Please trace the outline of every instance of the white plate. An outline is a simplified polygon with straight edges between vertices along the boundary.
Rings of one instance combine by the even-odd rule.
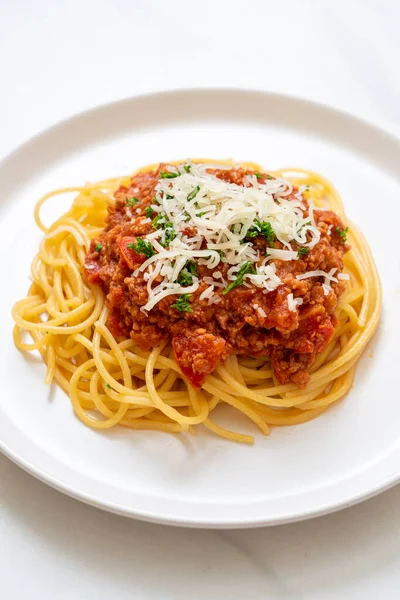
[[[1,197],[1,228],[0,243],[2,266],[0,365],[2,390],[0,408],[0,447],[11,459],[50,485],[81,500],[118,513],[156,522],[202,527],[238,527],[283,523],[318,515],[355,503],[396,483],[400,477],[400,388],[397,378],[400,362],[400,287],[399,248],[400,191],[399,186],[400,141],[366,122],[328,108],[285,96],[234,90],[192,90],[138,97],[85,112],[42,133],[17,150],[0,165]],[[42,193],[55,188],[125,173],[150,162],[200,156],[258,161],[268,169],[297,165],[321,172],[335,183],[343,197],[348,216],[360,226],[370,241],[382,280],[385,302],[380,329],[360,362],[354,386],[348,397],[311,423],[289,428],[275,428],[266,439],[248,422],[224,409],[227,421],[257,437],[253,448],[227,442],[201,430],[197,436],[178,437],[156,432],[132,432],[121,428],[105,432],[90,430],[75,417],[68,398],[56,387],[50,391],[43,382],[45,368],[38,359],[20,354],[12,345],[10,309],[14,301],[25,294],[28,285],[29,265],[41,239],[32,219],[33,204]],[[62,206],[55,201],[48,213],[49,218],[67,207],[69,199]]]

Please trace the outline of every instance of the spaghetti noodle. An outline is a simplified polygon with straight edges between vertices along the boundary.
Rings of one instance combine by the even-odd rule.
[[[304,389],[291,382],[279,384],[267,356],[250,357],[231,355],[206,378],[200,390],[191,386],[183,375],[170,344],[167,340],[151,350],[144,351],[133,340],[114,337],[107,326],[108,310],[103,292],[98,286],[88,284],[84,274],[85,258],[92,240],[103,231],[108,206],[114,203],[113,193],[122,185],[128,185],[131,177],[121,177],[83,186],[59,189],[44,196],[37,204],[34,211],[35,221],[44,234],[39,251],[32,263],[31,274],[33,282],[26,297],[15,304],[12,313],[15,323],[13,336],[17,348],[25,352],[38,351],[47,365],[46,383],[56,382],[70,397],[75,413],[88,426],[99,429],[106,429],[118,424],[134,429],[155,430],[170,432],[194,431],[196,426],[201,424],[219,436],[244,443],[253,443],[254,437],[226,429],[215,422],[212,414],[217,405],[228,404],[254,422],[263,434],[268,434],[271,426],[284,426],[302,423],[317,417],[346,394],[352,385],[356,364],[378,325],[381,307],[381,289],[378,275],[368,244],[359,230],[350,223],[348,237],[351,249],[344,257],[344,278],[348,279],[346,289],[340,298],[336,311],[338,325],[328,344],[311,365],[308,385]],[[340,196],[328,181],[316,173],[296,168],[274,171],[271,176],[285,179],[297,187],[302,186],[308,199],[318,208],[328,207],[344,219],[344,211]],[[48,228],[43,223],[39,214],[43,203],[58,195],[69,192],[78,193],[70,209]],[[245,167],[261,171],[258,165],[246,162]],[[25,342],[24,332],[29,332],[32,342]]]

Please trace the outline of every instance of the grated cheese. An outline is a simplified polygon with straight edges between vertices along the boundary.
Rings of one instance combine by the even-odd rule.
[[[322,270],[310,271],[300,275],[295,276],[299,280],[306,279],[310,277],[324,277],[324,282],[322,285],[323,291],[325,296],[328,295],[331,289],[330,283],[333,281],[338,283],[338,279],[333,275],[337,272],[337,268],[332,268],[328,273]]]
[[[320,233],[315,223],[312,204],[310,204],[308,217],[304,216],[305,204],[299,192],[295,199],[286,199],[293,191],[293,185],[283,178],[267,179],[263,184],[254,176],[246,176],[246,184],[242,186],[224,181],[207,172],[208,165],[188,162],[188,173],[182,166],[180,175],[172,178],[161,178],[155,189],[155,200],[151,207],[156,215],[158,228],[144,237],[152,246],[155,254],[147,259],[132,275],[136,276],[141,272],[149,273],[147,280],[148,302],[141,310],[148,311],[166,296],[194,293],[200,285],[199,278],[193,276],[191,286],[183,286],[178,283],[180,274],[187,261],[194,260],[214,272],[212,277],[204,278],[207,288],[199,297],[215,304],[216,289],[224,288],[237,277],[238,273],[248,262],[253,265],[253,273],[250,268],[243,276],[243,285],[261,287],[265,294],[277,288],[282,282],[277,274],[273,260],[289,261],[298,259],[297,250],[292,247],[292,242],[311,248],[320,241]],[[276,239],[284,245],[282,249],[270,248],[267,242],[266,256],[260,265],[260,255],[247,235],[249,231],[260,231],[259,223],[270,226]],[[225,281],[219,268],[220,263],[227,263],[229,267]],[[161,274],[163,281],[152,288],[155,278]],[[166,167],[170,173],[179,173],[178,167]],[[327,278],[326,285],[333,279],[327,274],[320,272]],[[300,278],[318,275],[306,274]]]

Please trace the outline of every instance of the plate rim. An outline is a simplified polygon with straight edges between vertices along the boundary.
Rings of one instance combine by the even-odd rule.
[[[356,504],[386,490],[400,482],[400,468],[368,491],[362,490],[359,493],[316,509],[276,518],[266,515],[262,518],[243,518],[223,521],[220,517],[217,521],[209,518],[193,519],[175,517],[139,510],[131,507],[119,505],[109,499],[105,500],[63,482],[24,456],[22,451],[17,451],[4,441],[0,427],[0,451],[22,469],[49,486],[75,499],[113,513],[149,522],[186,527],[222,529],[227,528],[247,528],[296,522],[334,512]],[[22,154],[26,152],[44,137],[50,136],[63,127],[67,127],[88,117],[92,118],[103,111],[115,110],[136,100],[150,98],[154,99],[177,95],[222,93],[228,96],[235,94],[273,98],[276,102],[280,99],[305,106],[311,109],[327,111],[334,114],[339,118],[351,119],[363,127],[372,128],[379,133],[388,137],[400,148],[400,135],[393,131],[389,123],[384,124],[363,118],[331,105],[294,95],[267,91],[255,88],[227,87],[201,87],[197,88],[175,88],[132,95],[121,99],[99,104],[73,114],[39,131],[14,148],[0,160],[0,172]]]

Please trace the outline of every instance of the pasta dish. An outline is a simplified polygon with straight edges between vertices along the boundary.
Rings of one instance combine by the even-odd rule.
[[[118,424],[134,429],[194,433],[199,424],[219,435],[238,442],[253,443],[254,437],[223,427],[223,410],[214,411],[219,406],[230,405],[268,434],[271,427],[298,424],[316,418],[351,389],[357,361],[378,325],[381,307],[380,281],[367,242],[357,227],[346,219],[339,194],[323,176],[299,168],[267,171],[257,164],[202,159],[172,162],[143,168],[132,175],[50,192],[35,206],[35,219],[44,236],[31,268],[32,283],[27,296],[13,307],[15,345],[22,351],[39,351],[47,367],[46,383],[56,382],[70,397],[75,413],[86,425],[103,430]],[[61,193],[76,193],[70,210],[48,227],[41,221],[41,205]]]

